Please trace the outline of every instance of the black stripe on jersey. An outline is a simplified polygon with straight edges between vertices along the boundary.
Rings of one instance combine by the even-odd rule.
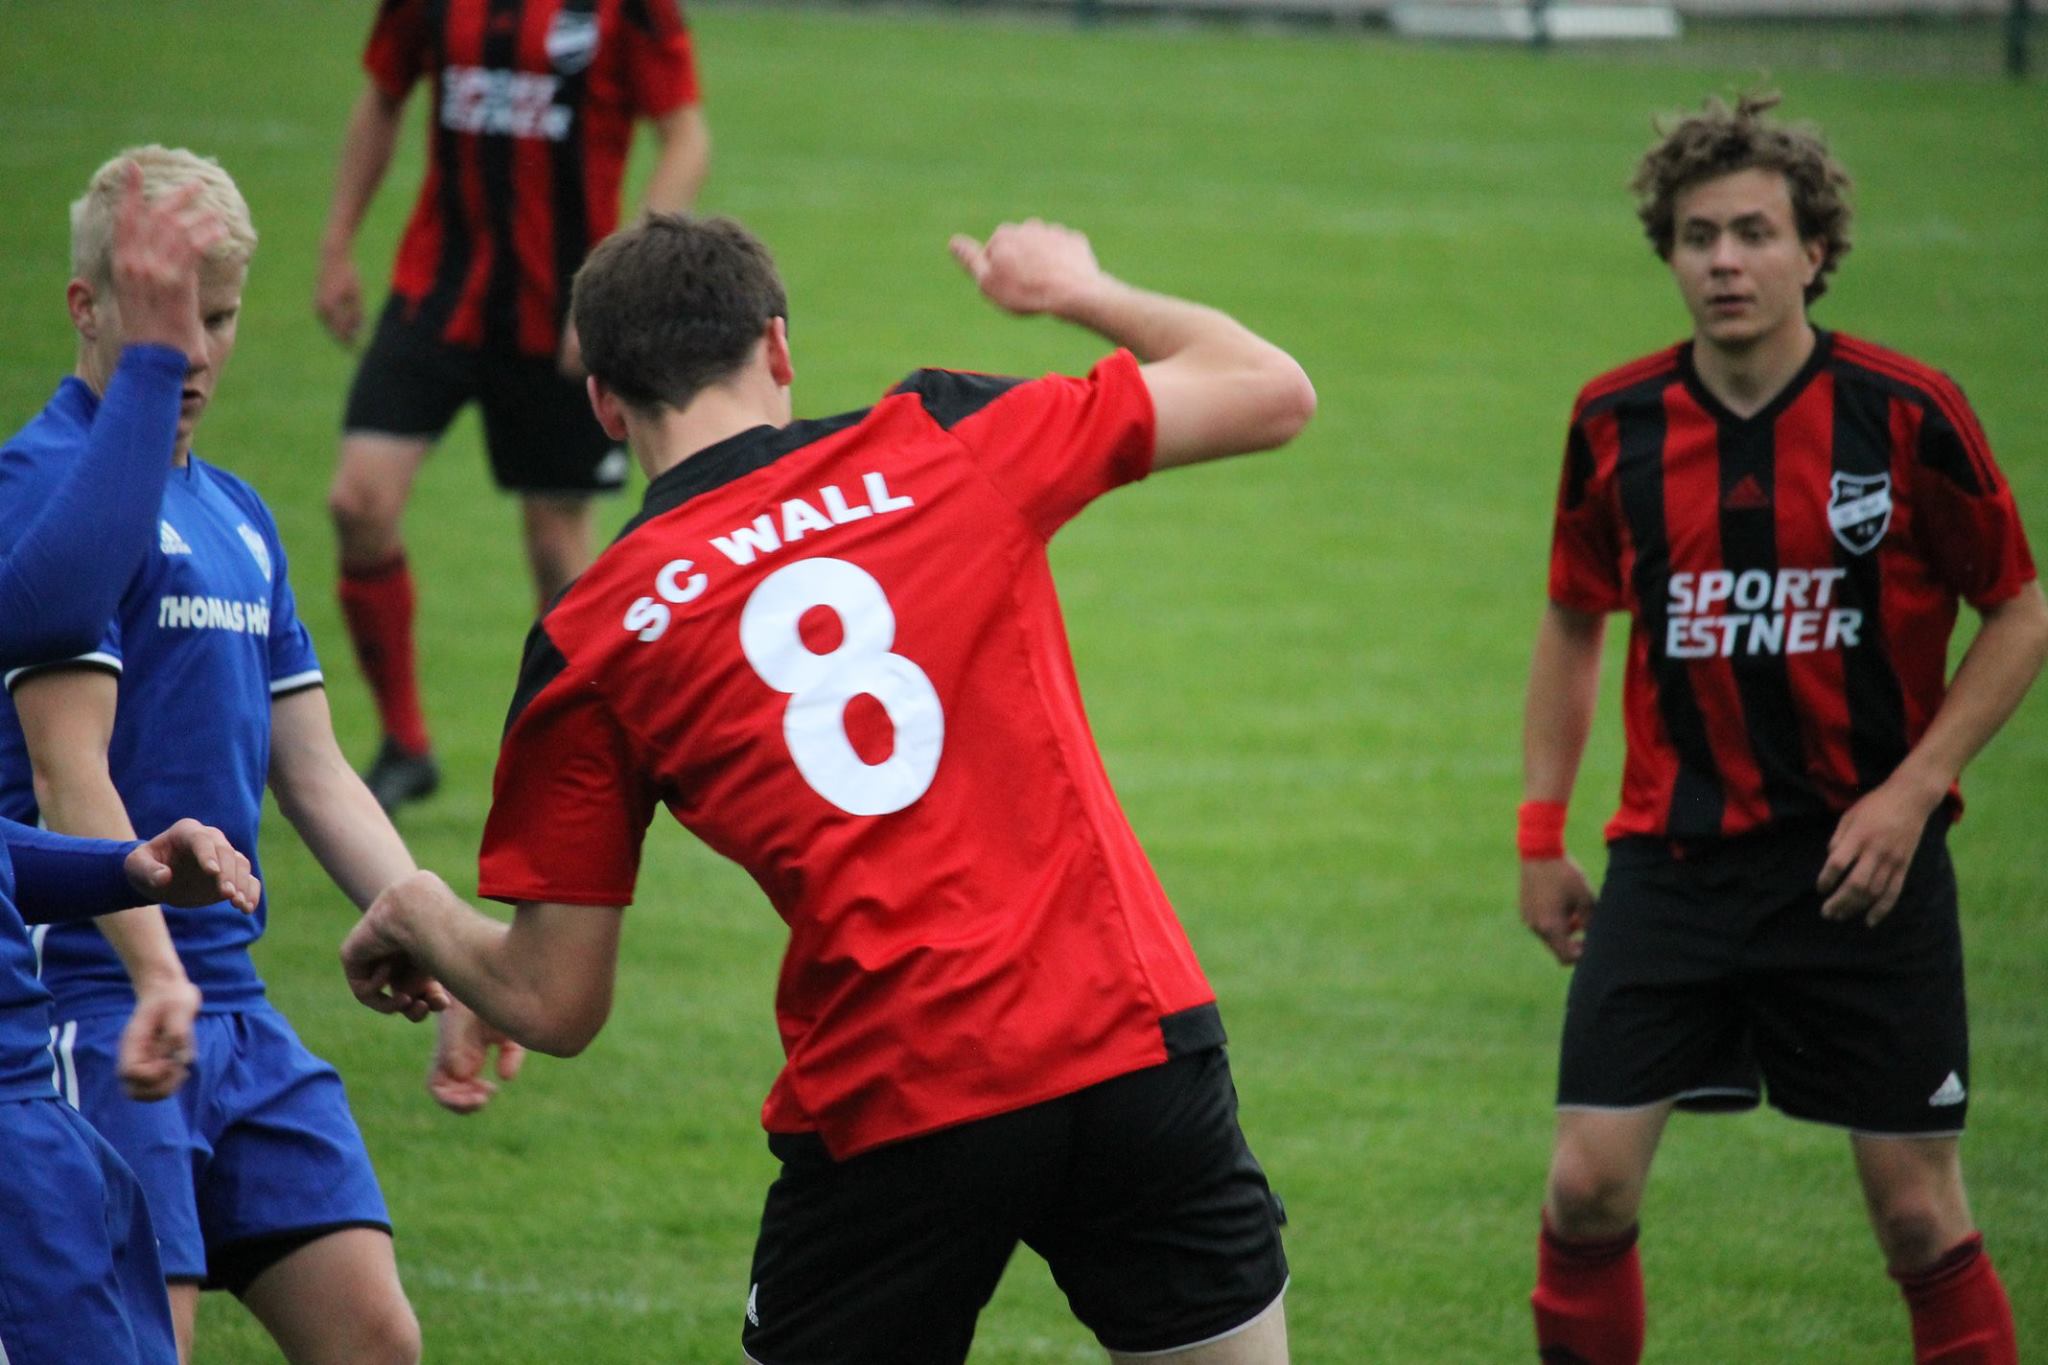
[[[1744,725],[1767,805],[1776,820],[1825,810],[1808,776],[1799,712],[1790,685],[1786,658],[1781,652],[1735,652],[1729,659],[1741,702]],[[1758,508],[1729,507],[1730,493],[1747,477],[1766,490],[1775,488],[1775,432],[1769,408],[1750,421],[1717,420],[1720,510],[1719,519],[1723,566],[1740,579],[1745,572],[1762,571],[1775,583],[1778,565],[1775,507],[1769,498]]]
[[[1016,378],[925,368],[913,373],[891,390],[891,394],[916,393],[929,416],[943,429],[951,428],[985,407],[1024,381]]]
[[[698,451],[649,482],[641,509],[618,533],[621,540],[648,521],[675,509],[693,497],[748,475],[804,447],[858,424],[867,417],[869,410],[860,410],[828,418],[793,422],[785,427],[757,426]]]
[[[1869,791],[1887,778],[1907,754],[1903,688],[1891,661],[1882,615],[1883,568],[1880,548],[1858,556],[1836,540],[1835,564],[1846,571],[1844,600],[1864,613],[1857,644],[1844,650],[1844,672],[1852,757],[1860,786]],[[1891,473],[1890,385],[1858,382],[1856,376],[1841,375],[1834,387],[1833,472],[1867,478]]]
[[[1667,430],[1661,396],[1664,381],[1660,378],[1643,400],[1614,405],[1620,444],[1617,478],[1623,513],[1634,545],[1633,582],[1642,628],[1648,635],[1658,707],[1677,757],[1671,806],[1665,823],[1669,834],[1678,838],[1715,836],[1720,834],[1724,803],[1719,771],[1685,661],[1663,657],[1668,608],[1669,546],[1665,514],[1663,449]]]
[[[427,20],[432,46],[433,106],[428,112],[433,161],[442,173],[436,194],[441,228],[440,252],[431,286],[408,321],[416,322],[437,339],[444,333],[458,301],[470,265],[472,233],[462,195],[458,136],[446,126],[441,114],[449,57],[447,28],[450,0],[431,0]]]
[[[1596,472],[1596,459],[1581,424],[1575,421],[1569,429],[1563,482],[1560,492],[1560,505],[1564,511],[1576,511],[1584,502],[1587,488]]]
[[[519,270],[516,235],[514,155],[518,140],[511,136],[482,134],[474,138],[492,247],[491,265],[483,300],[482,337],[485,348],[501,345],[516,349],[519,335],[517,305]],[[489,0],[481,65],[490,72],[510,72],[518,69],[518,49],[525,0]]]
[[[561,78],[556,102],[572,111],[569,133],[553,145],[550,152],[553,244],[555,332],[561,334],[569,311],[571,283],[587,252],[589,230],[585,192],[585,114],[589,66]],[[595,11],[596,0],[567,0],[560,12],[588,16]]]
[[[566,669],[568,661],[547,633],[544,618],[531,628],[525,644],[517,685],[505,721],[504,730],[507,735],[527,706]]]

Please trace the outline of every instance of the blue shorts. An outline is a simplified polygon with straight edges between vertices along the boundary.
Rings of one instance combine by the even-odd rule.
[[[307,1050],[282,1015],[261,1005],[246,1011],[201,1015],[196,1024],[196,1057],[188,1082],[169,1100],[143,1104],[125,1097],[116,1075],[116,1049],[126,1016],[104,1015],[68,1022],[58,1029],[59,1081],[64,1093],[134,1168],[148,1199],[165,1277],[240,1292],[267,1266],[316,1237],[355,1226],[391,1230],[387,1208],[336,1071]]]
[[[55,1098],[0,1102],[0,1150],[5,1152],[9,1172],[0,1182],[0,1359],[11,1365],[176,1365],[177,1353],[155,1236],[137,1179],[114,1150],[79,1115]]]

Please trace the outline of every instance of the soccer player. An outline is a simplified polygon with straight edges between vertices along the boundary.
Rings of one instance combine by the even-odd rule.
[[[192,454],[192,442],[235,344],[241,295],[256,237],[243,199],[223,169],[188,152],[151,147],[129,151],[97,172],[74,212],[70,313],[79,338],[77,371],[8,447],[8,475],[26,498],[55,483],[80,455],[125,339],[125,317],[110,291],[106,240],[126,160],[138,165],[151,198],[197,183],[196,201],[225,225],[224,242],[197,266],[201,339],[188,357],[157,538],[92,652],[11,672],[0,712],[0,814],[70,833],[123,840],[187,811],[214,822],[253,857],[265,781],[330,874],[361,905],[414,866],[400,839],[335,745],[313,646],[296,615],[284,554],[268,510],[246,484]],[[181,1356],[187,1356],[201,1283],[236,1291],[293,1360],[415,1361],[419,1332],[396,1276],[385,1207],[335,1072],[307,1051],[265,997],[246,950],[263,929],[268,903],[246,916],[229,905],[116,913],[89,924],[54,924],[39,943],[42,979],[55,997],[59,1067],[68,1097],[138,1172],[159,1239]],[[142,1104],[124,1094],[118,1052],[124,1017],[161,982],[204,990],[192,1080],[171,1103]]]
[[[314,306],[331,334],[353,347],[363,321],[362,289],[350,252],[359,223],[386,173],[409,92],[422,77],[433,80],[428,171],[397,257],[391,293],[348,396],[338,465],[328,499],[340,546],[340,605],[385,736],[365,779],[386,809],[432,792],[440,781],[420,700],[413,631],[415,592],[399,528],[412,485],[431,449],[461,406],[478,402],[495,481],[521,498],[526,553],[543,607],[590,561],[592,495],[621,487],[628,459],[595,423],[583,394],[574,333],[566,324],[569,281],[591,245],[614,229],[635,120],[649,120],[662,147],[643,198],[649,210],[681,210],[691,205],[708,167],[709,135],[700,107],[690,38],[675,0],[385,0],[363,56],[369,79],[350,116],[321,254]]]
[[[246,859],[217,831],[183,819],[148,844],[79,839],[0,820],[0,1143],[17,1173],[0,1187],[0,1357],[19,1365],[83,1360],[171,1365],[177,1356],[154,1232],[135,1175],[60,1095],[51,998],[36,976],[37,951],[27,924],[82,917],[155,899],[186,905],[223,901],[252,910],[260,892]],[[7,547],[0,555],[0,666],[92,647],[153,534],[177,426],[187,355],[202,338],[197,295],[198,261],[222,242],[223,226],[197,201],[197,185],[150,202],[143,194],[140,166],[124,166],[120,199],[109,222],[107,301],[123,318],[128,337],[77,461],[46,500],[18,495],[10,451],[0,446],[0,521]],[[124,1077],[139,1093],[167,1093],[182,1081],[191,1043],[191,1010],[182,1002],[134,1035],[135,1050],[122,1057]]]
[[[1645,1330],[1636,1218],[1654,1154],[1673,1108],[1748,1108],[1765,1096],[1784,1114],[1845,1129],[1876,1238],[1909,1307],[1916,1360],[1954,1365],[2016,1359],[2011,1311],[1966,1203],[1958,1155],[1970,1079],[1956,889],[1945,838],[1961,808],[1957,775],[2014,711],[2048,652],[2048,614],[2011,494],[1961,390],[1942,373],[1876,344],[1813,326],[1808,310],[1848,248],[1848,178],[1815,132],[1771,121],[1775,97],[1747,97],[1676,121],[1639,164],[1640,216],[1692,319],[1691,339],[1594,379],[1579,396],[1568,431],[1545,611],[1528,684],[1520,844],[1522,918],[1562,963],[1575,964],[1563,1028],[1556,1132],[1533,1303],[1542,1358],[1605,1365],[1639,1358]],[[1626,763],[1599,900],[1562,843],[1563,817],[1593,713],[1605,615],[1621,610],[1632,620],[1625,688]],[[1982,623],[1953,679],[1943,677],[1959,598],[1976,608]]]
[[[787,1061],[762,1114],[783,1173],[768,1193],[745,1312],[745,1353],[764,1365],[809,1361],[957,1362],[1017,1240],[1034,1246],[1111,1356],[1268,1365],[1286,1360],[1278,1208],[1239,1128],[1214,995],[1112,792],[1085,722],[1047,565],[1046,540],[1097,496],[1158,469],[1284,444],[1310,418],[1315,393],[1293,359],[1218,311],[1137,290],[1101,272],[1083,235],[1036,221],[953,243],[954,253],[997,306],[1077,322],[1121,346],[1084,378],[1016,379],[920,370],[870,410],[793,422],[785,294],[764,248],[732,221],[656,217],[598,247],[576,281],[575,310],[600,421],[630,445],[651,479],[644,511],[534,629],[512,709],[482,854],[482,893],[517,906],[510,928],[472,912],[431,876],[405,880],[379,900],[343,947],[353,990],[374,1008],[413,1008],[426,972],[512,1037],[556,1054],[580,1051],[604,1023],[643,835],[656,803],[754,875],[791,931],[776,1006]]]

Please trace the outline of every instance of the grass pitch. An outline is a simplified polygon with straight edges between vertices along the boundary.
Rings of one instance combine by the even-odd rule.
[[[1298,353],[1321,388],[1321,416],[1289,453],[1177,474],[1110,499],[1064,532],[1055,553],[1092,718],[1120,791],[1222,995],[1251,1138],[1291,1207],[1292,1329],[1300,1361],[1500,1361],[1529,1356],[1526,1310],[1563,978],[1512,912],[1520,689],[1537,612],[1562,424],[1578,383],[1683,332],[1682,311],[1633,224],[1623,186],[1655,112],[1759,80],[1757,68],[1407,46],[1367,37],[1156,25],[1078,31],[1044,20],[705,8],[694,16],[717,150],[705,207],[743,216],[780,252],[794,299],[800,412],[856,407],[926,363],[1027,373],[1087,365],[1100,348],[1072,329],[997,317],[944,259],[945,235],[1035,213],[1089,228],[1107,265],[1138,282],[1222,305]],[[461,1121],[435,1110],[419,1088],[429,1037],[355,1006],[333,961],[350,910],[281,824],[265,835],[274,924],[259,956],[279,1002],[346,1076],[399,1223],[399,1260],[436,1362],[733,1361],[758,1200],[773,1170],[754,1117],[778,1060],[768,1004],[782,935],[753,885],[666,825],[654,831],[611,1026],[577,1062],[540,1060],[486,1115]],[[313,255],[370,4],[0,2],[0,186],[0,413],[10,427],[35,409],[72,358],[63,312],[64,203],[114,148],[153,139],[217,153],[243,182],[262,233],[237,355],[199,448],[253,479],[277,510],[347,745],[366,756],[373,728],[332,604],[332,546],[321,504],[349,365],[309,313]],[[2048,394],[2039,321],[2048,314],[2048,107],[2035,86],[1792,67],[1775,72],[1793,115],[1821,121],[1860,181],[1858,245],[1817,317],[1935,361],[1966,384],[2038,533],[2048,522]],[[1754,1362],[1904,1359],[1905,1319],[1867,1233],[1840,1135],[1767,1116],[1674,1124],[1645,1211],[1653,1360]],[[2048,1351],[2048,1051],[2037,1022],[2048,979],[2041,812],[2048,797],[2048,703],[2036,698],[1970,773],[1971,816],[1958,832],[1978,1048],[1969,1181],[2031,1352]],[[409,525],[420,584],[427,705],[449,773],[443,794],[402,821],[420,859],[473,887],[473,858],[529,600],[511,505],[490,492],[468,418],[428,468]],[[1097,1360],[1039,1265],[1022,1256],[983,1320],[978,1361]],[[1620,764],[1611,656],[1602,718],[1574,807],[1573,846],[1594,867]],[[365,280],[381,282],[421,167],[412,133],[359,245]],[[231,1303],[209,1298],[200,1326],[203,1361],[272,1360],[268,1341]]]

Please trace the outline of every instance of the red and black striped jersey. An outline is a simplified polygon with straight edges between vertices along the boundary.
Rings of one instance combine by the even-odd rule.
[[[383,0],[364,55],[364,67],[384,94],[400,99],[423,77],[433,82],[428,171],[397,256],[392,287],[415,319],[451,345],[553,355],[566,317],[569,283],[591,246],[615,229],[622,182],[636,118],[659,117],[699,99],[690,37],[675,0]]]
[[[787,1061],[762,1110],[770,1132],[816,1132],[837,1156],[1047,1100],[1222,1040],[1212,995],[1185,935],[1114,795],[1085,718],[1046,557],[1049,537],[1096,496],[1147,474],[1153,454],[1154,410],[1136,361],[1119,351],[1084,379],[1055,376],[1028,382],[924,370],[867,412],[746,431],[694,454],[649,483],[645,510],[535,627],[503,742],[481,857],[480,893],[501,900],[613,906],[632,900],[644,834],[657,805],[752,875],[789,928],[775,1011]]]
[[[1629,611],[1632,621],[1624,693],[1626,756],[1620,808],[1606,834],[1707,838],[1837,814],[1888,777],[1924,733],[1945,695],[1948,646],[1960,599],[1984,609],[2015,596],[2036,574],[2009,488],[1961,391],[1945,375],[1897,353],[1839,333],[1819,332],[1813,355],[1780,395],[1750,418],[1738,417],[1712,396],[1694,371],[1688,342],[1603,375],[1581,391],[1569,430],[1555,522],[1548,593],[1555,604],[1585,612]]]

